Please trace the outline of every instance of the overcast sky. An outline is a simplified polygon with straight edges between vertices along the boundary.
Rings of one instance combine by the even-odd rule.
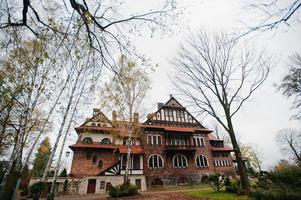
[[[295,52],[301,52],[301,23],[295,23],[290,26],[282,26],[278,29],[262,33],[255,33],[243,38],[259,49],[265,47],[269,53],[274,55],[279,59],[279,63],[273,69],[263,87],[259,89],[245,105],[234,119],[234,127],[240,141],[245,144],[253,145],[260,152],[264,168],[269,169],[285,156],[281,154],[280,150],[276,142],[276,137],[277,131],[283,128],[300,128],[300,122],[290,119],[294,112],[290,108],[292,102],[277,92],[273,84],[278,83],[283,75],[287,70],[288,56]],[[183,26],[174,28],[174,36],[166,35],[152,38],[148,37],[133,38],[133,42],[137,47],[137,49],[152,59],[153,63],[158,63],[159,65],[152,77],[152,89],[148,98],[151,110],[156,111],[156,102],[166,102],[169,98],[169,94],[174,94],[177,92],[171,84],[169,79],[172,69],[172,67],[169,62],[178,50],[181,43],[188,34],[193,31],[202,30],[214,32],[223,31],[230,33],[243,31],[243,22],[250,24],[255,23],[258,18],[249,10],[244,9],[245,4],[238,0],[189,0],[191,1],[183,0],[178,2],[180,7],[185,7],[186,11],[180,18],[180,22]],[[137,10],[153,7],[153,1],[143,1],[129,0],[128,9],[133,8]],[[69,145],[75,142],[74,136],[76,135],[73,131],[68,142]],[[206,126],[211,123],[213,119],[207,118],[202,121]],[[71,161],[70,157],[65,159],[66,166],[70,167]],[[179,102],[184,105],[186,102]]]
[[[293,113],[290,109],[291,105],[291,101],[286,98],[279,92],[277,92],[273,84],[278,83],[283,75],[287,70],[288,56],[295,52],[301,52],[301,24],[295,23],[290,27],[282,25],[279,29],[263,33],[252,34],[244,39],[250,40],[258,48],[266,47],[268,52],[279,59],[279,63],[273,69],[268,79],[262,88],[256,92],[254,96],[246,104],[234,120],[235,129],[238,136],[243,143],[254,145],[261,153],[263,164],[266,169],[277,163],[282,158],[286,157],[280,153],[280,150],[275,140],[277,131],[283,128],[300,128],[300,122],[290,119]],[[153,83],[150,98],[153,103],[158,102],[165,102],[169,99],[169,94],[176,93],[169,80],[169,76],[172,67],[169,62],[176,54],[182,41],[189,33],[200,29],[213,32],[217,31],[225,31],[230,33],[234,31],[241,31],[243,26],[242,22],[255,22],[256,18],[251,19],[248,10],[244,10],[244,5],[238,0],[204,0],[202,1],[197,0],[193,1],[183,1],[179,6],[185,6],[187,10],[182,18],[184,23],[186,23],[190,30],[183,28],[179,29],[179,33],[171,37],[143,38],[138,38],[135,43],[139,49],[148,56],[152,58],[153,62],[160,64],[152,77]],[[211,119],[205,119],[204,124],[211,123]]]

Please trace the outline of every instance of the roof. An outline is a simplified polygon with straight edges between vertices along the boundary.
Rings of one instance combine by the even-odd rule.
[[[68,146],[70,147],[69,148],[94,148],[99,149],[97,148],[104,149],[115,149],[116,147],[110,144],[101,144],[95,143],[89,144],[77,143],[73,145]]]
[[[194,132],[196,131],[192,128],[182,127],[164,127],[164,130],[168,131],[179,132]]]
[[[144,123],[149,125],[152,124],[158,124],[163,123],[161,122],[167,123],[172,126],[172,125],[181,124],[187,124],[195,126],[200,128],[204,128],[202,124],[189,112],[187,111],[185,107],[180,104],[172,95],[169,100],[164,104],[159,107],[156,112],[150,114],[148,118]],[[183,113],[181,114],[178,112],[178,117],[183,114],[185,113],[186,118],[187,120],[187,115],[189,120],[181,121],[173,121],[175,120],[170,121],[164,118],[165,119],[161,119],[161,117],[159,117],[160,119],[157,118],[157,115],[161,116],[161,114],[160,114],[162,109],[172,111],[174,112],[175,110],[179,111],[179,110]]]
[[[223,141],[223,140],[218,138],[213,134],[208,134],[208,136],[209,140],[214,141]]]
[[[205,128],[189,127],[182,127],[166,126],[152,125],[148,125],[145,124],[141,125],[141,128],[153,128],[162,129],[166,131],[179,132],[188,132],[193,133],[199,131],[208,132],[208,133],[213,131],[210,130]]]
[[[211,147],[213,146],[210,147],[212,151],[233,151],[233,149],[227,146],[223,147]]]
[[[131,154],[141,154],[143,153],[143,149],[142,146],[138,146],[134,145],[135,146],[131,146]],[[128,147],[125,145],[122,145],[118,146],[118,148],[121,154],[124,154],[128,152]]]

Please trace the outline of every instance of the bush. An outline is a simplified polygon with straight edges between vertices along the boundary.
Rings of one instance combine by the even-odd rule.
[[[47,184],[42,182],[36,182],[38,183],[34,183],[30,188],[30,192],[31,194],[35,194],[40,192],[46,189],[47,188]]]
[[[243,190],[241,185],[240,182],[236,181],[235,181],[230,182],[229,180],[229,183],[225,184],[225,188],[226,192],[238,194],[239,195],[243,194]]]
[[[274,172],[261,174],[255,187],[255,190],[251,194],[252,197],[257,200],[301,200],[301,168],[297,166],[288,166],[282,169]]]
[[[218,191],[220,191],[224,186],[224,176],[218,173],[214,174],[213,174],[209,176],[209,178],[210,186],[211,186],[213,190]]]
[[[133,195],[138,194],[138,190],[136,186],[129,183],[125,184],[123,184],[111,187],[109,190],[109,193],[110,197],[119,197]]]

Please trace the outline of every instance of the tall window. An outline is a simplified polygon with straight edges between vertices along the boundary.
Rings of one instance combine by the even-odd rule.
[[[82,143],[87,144],[92,144],[93,142],[92,138],[88,137],[85,137],[82,141]]]
[[[176,168],[187,168],[188,166],[187,158],[185,156],[181,154],[176,154],[173,158],[173,166]]]
[[[199,167],[208,167],[208,163],[207,159],[204,155],[200,155],[196,157],[196,165]]]
[[[132,155],[132,169],[135,170],[139,170],[140,168],[140,156],[138,155]]]
[[[106,138],[102,139],[101,143],[104,144],[111,144],[111,143],[110,139]]]
[[[204,147],[205,146],[204,139],[203,137],[198,136],[194,136],[193,138],[194,144],[195,146]]]
[[[154,169],[163,168],[163,160],[161,156],[157,154],[154,154],[150,156],[148,160],[148,167]]]
[[[152,135],[150,133],[147,137],[147,144],[156,145],[161,145],[162,143],[162,139],[161,135]]]

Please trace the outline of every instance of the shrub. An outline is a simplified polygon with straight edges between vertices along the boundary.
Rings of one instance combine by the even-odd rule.
[[[209,178],[210,186],[211,186],[213,190],[218,191],[220,191],[224,186],[224,176],[218,173],[214,174],[213,174],[209,176]]]
[[[229,181],[229,183],[225,183],[225,188],[226,192],[233,193],[240,195],[243,194],[243,190],[241,185],[239,181]]]
[[[257,200],[301,200],[301,168],[297,166],[288,166],[280,170],[268,173],[261,174],[255,187],[255,190],[251,194],[252,197]]]
[[[30,188],[30,192],[31,194],[35,194],[40,192],[47,188],[47,184],[42,182],[36,182],[38,183],[34,183]]]
[[[118,197],[127,196],[131,195],[138,194],[138,190],[136,186],[129,183],[125,184],[123,184],[115,186],[113,186],[109,189],[109,193],[110,197]]]

